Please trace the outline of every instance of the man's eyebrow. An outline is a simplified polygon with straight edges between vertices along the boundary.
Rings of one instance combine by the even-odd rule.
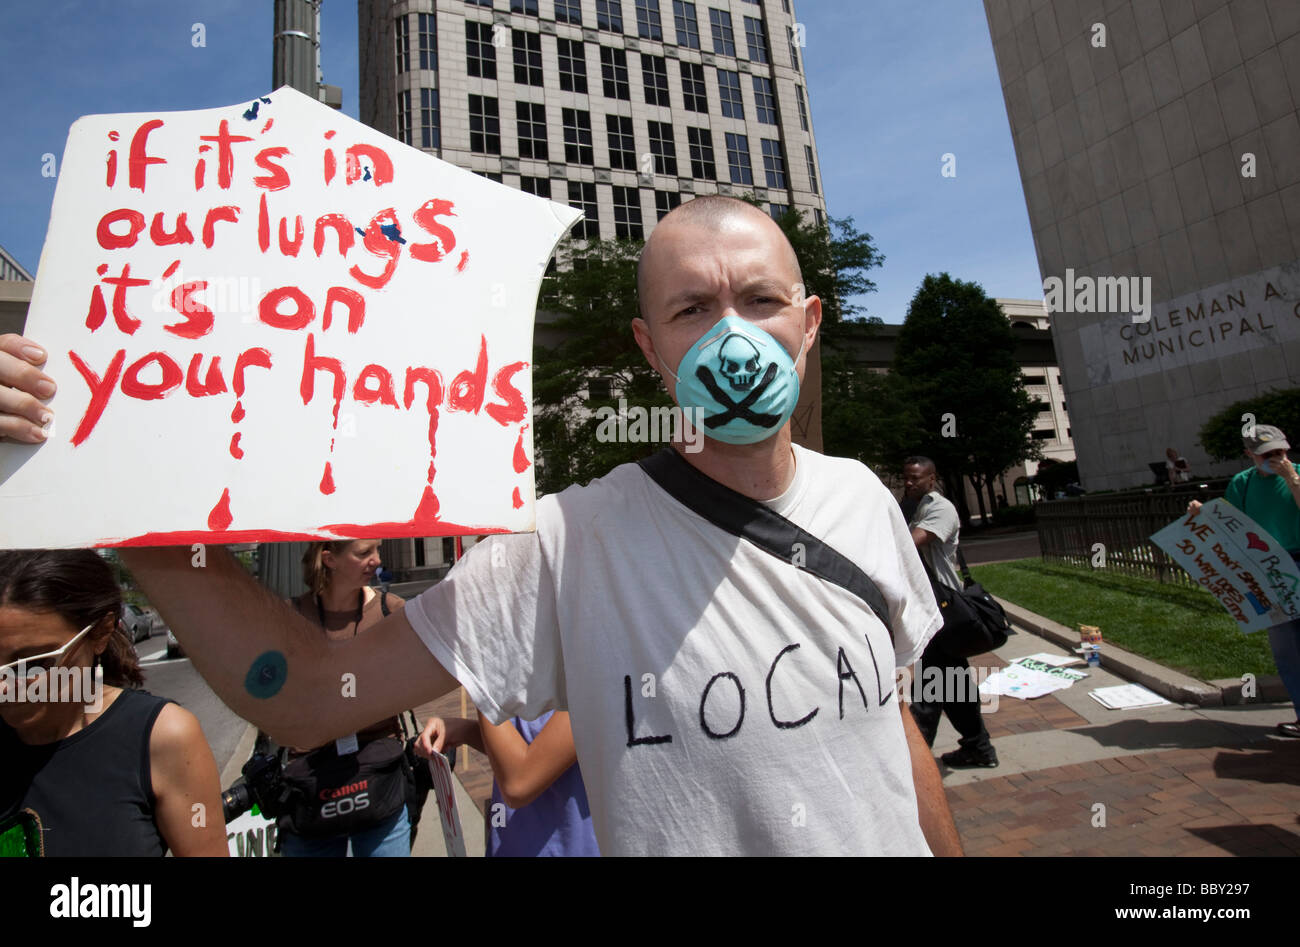
[[[787,296],[791,294],[792,287],[774,277],[757,277],[741,285],[740,294],[744,295],[756,292],[764,292]]]
[[[712,294],[708,290],[698,289],[687,289],[674,294],[663,303],[663,307],[667,310],[675,310],[687,304],[696,303],[712,298]]]

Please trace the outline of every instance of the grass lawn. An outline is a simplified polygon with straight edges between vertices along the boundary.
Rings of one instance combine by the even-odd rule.
[[[1036,558],[1010,562],[975,566],[970,569],[976,580],[994,595],[1076,630],[1080,623],[1099,626],[1104,640],[1102,654],[1105,662],[1105,643],[1112,643],[1164,665],[1203,680],[1276,673],[1265,631],[1247,635],[1236,630],[1236,623],[1208,592],[1156,582],[1107,570],[1046,563]]]

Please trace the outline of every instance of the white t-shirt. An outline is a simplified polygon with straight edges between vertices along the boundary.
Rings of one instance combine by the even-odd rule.
[[[552,708],[568,710],[601,852],[614,855],[930,854],[919,825],[910,758],[894,689],[894,668],[912,665],[942,620],[897,503],[872,472],[856,461],[827,457],[797,447],[794,483],[768,506],[836,548],[875,580],[888,606],[896,642],[860,599],[716,527],[675,501],[634,464],[621,466],[597,481],[538,500],[536,533],[493,537],[477,545],[444,580],[406,605],[405,615],[437,660],[467,688],[480,712],[497,724],[516,714],[529,720]]]

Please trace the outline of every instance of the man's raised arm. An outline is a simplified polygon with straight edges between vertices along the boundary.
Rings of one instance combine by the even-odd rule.
[[[283,745],[313,747],[359,730],[377,721],[440,696],[456,687],[456,680],[434,659],[399,609],[359,637],[330,642],[323,633],[259,583],[225,550],[208,549],[205,564],[196,568],[189,547],[120,549],[121,558],[181,642],[197,670],[228,706]]]

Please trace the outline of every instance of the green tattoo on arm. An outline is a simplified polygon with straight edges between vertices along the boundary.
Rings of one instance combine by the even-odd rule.
[[[268,699],[275,696],[283,687],[287,679],[287,661],[283,654],[277,651],[268,651],[256,658],[252,664],[245,678],[245,689],[252,696],[259,699]]]

